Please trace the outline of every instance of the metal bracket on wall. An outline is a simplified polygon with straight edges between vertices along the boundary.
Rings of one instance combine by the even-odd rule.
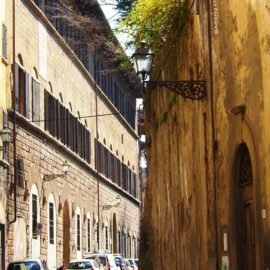
[[[150,88],[163,87],[165,87],[182,96],[187,99],[196,100],[200,100],[206,97],[206,82],[204,81],[148,81],[147,84]]]

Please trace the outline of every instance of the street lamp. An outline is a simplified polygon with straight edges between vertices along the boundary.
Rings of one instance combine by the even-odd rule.
[[[62,174],[44,174],[43,176],[43,180],[46,181],[51,181],[58,177],[64,178],[67,174],[69,170],[70,166],[70,164],[66,161],[62,164],[62,168],[63,172]]]
[[[149,80],[147,82],[148,86],[152,88],[161,87],[165,87],[178,94],[179,94],[185,98],[193,100],[198,100],[203,99],[206,95],[206,82],[201,80],[195,80],[173,81],[155,81]],[[133,61],[135,70],[137,74],[142,76],[143,86],[143,92],[145,88],[145,82],[147,77],[150,73],[152,62],[154,55],[149,48],[147,48],[145,42],[141,42],[139,48],[137,48],[135,52],[132,56]]]
[[[10,129],[6,126],[4,126],[4,128],[0,131],[0,135],[2,142],[3,146],[0,149],[3,150],[3,159],[5,159],[6,155],[6,148],[9,143],[10,143],[11,139],[11,133]]]

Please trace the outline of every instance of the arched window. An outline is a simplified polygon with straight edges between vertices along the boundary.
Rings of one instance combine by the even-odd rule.
[[[87,222],[86,227],[87,225],[86,232],[86,247],[87,253],[90,253],[91,251],[91,220],[89,212],[87,212]]]
[[[76,231],[75,236],[76,234],[75,244],[76,242],[77,259],[80,259],[82,255],[82,247],[81,245],[82,241],[82,237],[81,230],[82,232],[81,216],[81,212],[79,207],[77,207],[76,210],[75,228]]]
[[[56,265],[56,209],[54,196],[51,192],[48,197],[47,216],[47,229],[48,241],[47,252],[48,264],[48,268],[51,269]]]
[[[240,161],[239,162],[239,182],[240,186],[251,184],[253,181],[253,179],[252,166],[248,149],[246,145],[244,143],[240,145],[239,152]]]
[[[122,228],[122,248],[121,252],[124,257],[126,258],[127,256],[127,247],[126,234],[126,230],[124,226]]]
[[[105,250],[109,250],[109,236],[108,225],[108,221],[106,220],[104,224],[104,246]]]
[[[121,253],[122,248],[121,241],[121,229],[119,225],[118,228],[118,253]]]
[[[40,123],[39,120],[40,122],[40,84],[38,80],[38,73],[36,69],[36,68],[33,69],[32,84],[32,121],[37,125],[41,124]]]
[[[39,198],[38,189],[36,184],[33,184],[31,189],[30,196],[30,229],[31,249],[31,257],[35,258],[40,256],[40,232],[42,229],[42,227],[40,223],[40,211]]]
[[[23,60],[21,54],[18,54],[17,61],[15,64],[15,108],[17,112],[29,119],[30,119],[30,98],[29,79],[29,75],[26,71],[23,66]]]

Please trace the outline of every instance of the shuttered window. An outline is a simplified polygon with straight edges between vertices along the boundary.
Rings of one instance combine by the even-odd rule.
[[[40,117],[40,85],[33,77],[32,80],[32,120],[36,125],[40,125],[40,121],[39,123]]]
[[[68,146],[71,150],[77,153],[80,157],[84,159],[89,163],[91,159],[91,135],[89,130],[75,117],[56,99],[46,90],[44,90],[44,109],[45,129],[53,136],[60,140],[64,144]]]
[[[55,240],[54,231],[54,205],[53,203],[49,203],[49,240],[50,244],[54,244]]]
[[[90,220],[91,219],[87,218],[87,252],[90,253],[91,238],[91,225]]]
[[[32,194],[32,237],[33,239],[37,239],[38,232],[37,229],[37,216],[38,212],[37,214],[38,206],[37,196],[36,194]]]
[[[16,160],[16,164],[17,168],[16,166],[17,171],[16,176],[16,183],[18,187],[23,188],[24,188],[24,162],[23,158],[19,157],[18,156]]]
[[[2,56],[6,61],[7,59],[7,28],[5,24],[2,24]]]
[[[77,229],[76,227],[77,235],[77,251],[80,251],[81,249],[81,230],[80,225],[81,227],[80,222],[80,216],[81,215],[77,214],[77,223],[76,221],[77,225]]]
[[[15,64],[15,110],[17,111],[24,116],[28,118],[30,118],[29,89],[29,74],[25,71],[16,63]]]

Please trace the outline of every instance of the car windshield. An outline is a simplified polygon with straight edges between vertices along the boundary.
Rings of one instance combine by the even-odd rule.
[[[24,261],[22,262],[16,262],[10,263],[7,269],[8,270],[41,270],[41,268],[39,264],[37,263],[39,262],[33,261]]]
[[[68,269],[87,269],[92,268],[91,262],[89,261],[87,262],[71,262],[68,267]]]

